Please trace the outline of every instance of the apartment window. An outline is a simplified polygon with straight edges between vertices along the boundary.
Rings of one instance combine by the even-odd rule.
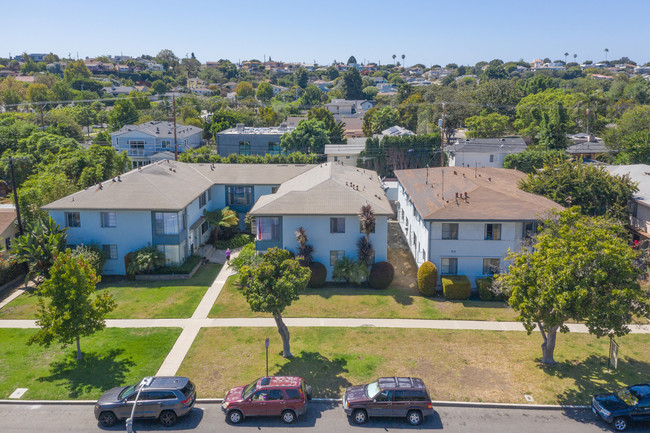
[[[165,257],[165,263],[168,265],[180,264],[181,260],[181,246],[177,245],[157,245],[158,250],[164,253]]]
[[[248,186],[228,186],[227,189],[227,206],[236,205],[244,205],[248,206],[252,205],[252,187]]]
[[[361,221],[360,224],[360,233],[364,233],[365,235],[365,230],[363,230],[363,226],[361,225]],[[373,226],[371,231],[369,232],[371,233],[375,233],[375,226]]]
[[[155,212],[155,234],[160,235],[165,235],[178,234],[184,227],[184,220],[182,212],[178,213],[172,212]]]
[[[78,212],[66,212],[65,215],[66,227],[80,227],[80,213]]]
[[[201,226],[201,233],[202,235],[209,231],[210,227],[210,225],[208,221],[207,220],[203,222]]]
[[[127,143],[128,145],[129,143],[129,148],[127,152],[129,156],[144,156],[144,152],[145,142],[142,140],[132,140]]]
[[[337,261],[342,260],[345,256],[345,251],[343,250],[330,250],[330,266],[334,266]]]
[[[115,244],[111,244],[107,245],[102,245],[102,249],[104,253],[107,260],[117,260],[118,258],[117,249],[117,245]]]
[[[257,220],[257,240],[261,240],[280,241],[281,225],[281,221],[280,217],[258,217]]]
[[[199,207],[200,209],[206,206],[207,200],[207,192],[203,192],[199,197]]]
[[[500,266],[500,259],[498,258],[484,258],[483,261],[483,274],[488,275],[493,275],[499,272]]]
[[[442,239],[458,239],[458,227],[459,227],[458,223],[443,223],[442,226]]]
[[[100,213],[101,217],[101,227],[106,228],[115,228],[116,226],[116,213],[114,212],[102,212]]]
[[[489,162],[492,163],[494,162],[494,155],[490,155],[489,158]]]
[[[456,275],[458,271],[457,269],[458,265],[458,259],[456,258],[441,258],[441,274],[446,275]]]
[[[162,140],[161,143],[163,149],[170,149],[171,147],[171,140]]]
[[[342,218],[339,217],[335,218],[330,218],[330,233],[345,233],[345,218]]]
[[[501,238],[501,224],[486,224],[485,227],[485,235],[484,239],[487,240],[500,240]]]
[[[239,154],[242,155],[250,155],[251,153],[251,147],[250,142],[241,141],[240,143],[239,141]]]
[[[280,146],[278,143],[270,142],[268,144],[268,149],[267,153],[271,155],[280,155]]]
[[[524,224],[523,222],[522,233],[522,238],[525,239],[532,239],[536,232],[536,223],[534,222],[525,222]]]
[[[208,188],[207,193],[207,197],[208,201],[211,201],[212,199],[211,188]]]

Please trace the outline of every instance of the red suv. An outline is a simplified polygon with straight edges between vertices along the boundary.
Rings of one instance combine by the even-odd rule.
[[[221,410],[226,414],[227,420],[234,424],[241,422],[246,416],[280,416],[285,423],[289,424],[294,422],[297,417],[305,413],[307,403],[311,398],[311,389],[301,377],[287,376],[261,377],[247,386],[240,386],[232,389],[226,394]]]

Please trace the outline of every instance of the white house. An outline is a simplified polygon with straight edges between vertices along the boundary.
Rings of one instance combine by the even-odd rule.
[[[152,156],[162,152],[174,152],[176,147],[177,152],[181,153],[186,150],[200,146],[202,142],[202,129],[194,126],[176,125],[176,140],[174,136],[174,126],[172,122],[154,121],[136,125],[126,125],[119,130],[110,134],[112,145],[117,152],[126,151],[132,162],[133,169],[152,163]]]
[[[359,154],[365,149],[365,139],[363,144],[333,144],[325,145],[325,149],[324,152],[327,157],[327,162],[340,162],[347,166],[352,166],[356,167]]]
[[[535,231],[538,220],[550,209],[563,207],[546,198],[525,192],[518,188],[518,182],[526,175],[515,170],[495,168],[444,167],[427,169],[395,170],[398,183],[397,215],[399,223],[406,237],[410,249],[418,265],[426,261],[433,262],[441,275],[466,275],[474,285],[477,278],[491,275],[503,267],[504,258],[509,250],[517,251]]]
[[[108,257],[103,273],[110,275],[125,275],[124,255],[150,244],[164,252],[168,264],[180,264],[209,238],[210,227],[202,213],[206,209],[211,211],[228,206],[239,214],[240,224],[244,226],[244,216],[261,196],[271,194],[284,182],[314,167],[313,165],[193,164],[165,160],[145,166],[58,200],[43,207],[60,226],[67,228],[67,242],[72,245],[96,243],[102,246]]]
[[[299,227],[306,228],[308,243],[314,247],[313,259],[325,265],[328,271],[327,279],[331,279],[334,265],[337,260],[347,257],[357,258],[357,241],[363,236],[358,215],[363,205],[370,204],[376,216],[375,232],[370,234],[370,241],[375,249],[375,262],[387,261],[387,219],[393,215],[393,211],[376,172],[346,166],[340,163],[324,163],[283,183],[274,194],[263,196],[256,203],[250,213],[256,220],[256,230],[257,234],[256,249],[262,251],[275,247],[283,248],[296,252],[297,248],[295,233]]]
[[[611,175],[622,176],[627,175],[634,182],[638,184],[638,190],[634,195],[630,204],[631,211],[630,226],[635,233],[633,237],[637,240],[641,240],[650,239],[650,165],[644,164],[637,164],[633,165],[625,165],[603,166]]]
[[[490,167],[503,168],[505,157],[509,154],[514,154],[522,152],[527,149],[526,142],[520,137],[515,138],[472,139],[458,140],[454,145],[445,147],[445,150],[449,157],[449,166]]]

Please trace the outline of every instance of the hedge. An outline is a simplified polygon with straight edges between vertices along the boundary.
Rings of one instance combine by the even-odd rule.
[[[492,291],[491,288],[493,280],[493,277],[486,277],[482,278],[477,278],[476,283],[478,290],[480,299],[484,301],[505,301],[509,297],[504,293],[499,293],[497,294]]]
[[[436,266],[430,261],[425,261],[419,268],[417,274],[417,283],[418,289],[421,294],[425,296],[433,296],[436,294],[435,289],[437,284],[438,274]]]
[[[197,255],[192,255],[187,258],[183,264],[176,266],[165,266],[158,268],[151,272],[152,275],[157,275],[180,274],[189,274],[194,268],[197,264],[201,262],[201,257]]]
[[[325,265],[321,263],[317,262],[313,262],[308,266],[311,271],[310,279],[308,283],[308,287],[313,288],[321,288],[325,285],[327,274],[327,269]]]
[[[253,236],[248,234],[238,233],[230,239],[222,241],[216,241],[214,245],[216,249],[221,250],[238,248],[246,245],[253,242]]]
[[[13,261],[11,262],[0,258],[0,285],[3,285],[13,280],[24,273],[25,275],[26,267],[24,264]]]
[[[392,282],[394,277],[394,269],[393,265],[387,262],[384,261],[373,264],[371,268],[368,280],[369,284],[372,288],[381,290],[388,288]]]
[[[464,300],[469,299],[471,292],[471,284],[468,278],[463,275],[451,275],[442,277],[443,294],[446,299],[453,300]]]

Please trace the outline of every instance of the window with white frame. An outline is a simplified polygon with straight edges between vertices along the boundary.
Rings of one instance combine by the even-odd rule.
[[[441,258],[441,274],[446,275],[456,275],[458,271],[458,258]]]
[[[330,233],[345,233],[345,218],[339,217],[333,217],[335,218],[330,218]]]
[[[330,250],[330,266],[334,266],[337,261],[342,260],[345,256],[345,251],[343,250]]]
[[[458,239],[458,232],[459,224],[457,223],[442,223],[442,239],[454,239],[454,240]]]
[[[485,235],[484,239],[487,240],[501,240],[501,224],[485,224]]]
[[[118,258],[117,249],[117,245],[115,244],[105,244],[107,245],[102,245],[102,249],[104,253],[107,260],[117,260]]]
[[[116,213],[114,212],[102,212],[100,213],[101,217],[101,227],[106,228],[115,228],[116,226]]]
[[[155,220],[155,235],[168,235],[177,234],[184,229],[184,221],[183,212],[175,213],[177,212],[155,212],[154,218]]]
[[[78,212],[65,212],[65,217],[66,227],[73,228],[81,227],[80,226],[80,213]]]
[[[484,258],[483,261],[483,274],[486,275],[493,275],[499,272],[500,266],[500,259],[498,258]]]

